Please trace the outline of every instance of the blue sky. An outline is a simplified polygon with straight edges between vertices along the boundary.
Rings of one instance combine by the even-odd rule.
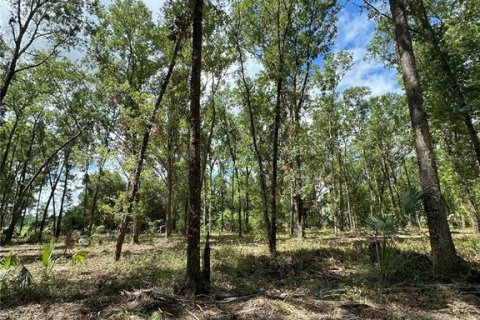
[[[400,89],[397,80],[397,71],[390,68],[385,68],[383,62],[367,59],[367,51],[368,45],[374,35],[376,24],[374,20],[368,19],[366,10],[362,12],[357,6],[349,2],[339,15],[337,24],[338,34],[335,44],[334,51],[347,50],[353,54],[354,68],[348,72],[340,84],[340,89],[343,89],[354,86],[366,86],[370,87],[372,91],[372,95],[379,95],[391,92],[399,92]]]

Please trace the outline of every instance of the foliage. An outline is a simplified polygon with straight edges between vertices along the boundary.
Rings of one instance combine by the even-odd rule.
[[[421,201],[426,197],[430,195],[429,191],[418,190],[417,188],[408,188],[404,193],[401,200],[401,212],[407,216],[411,216],[418,208],[421,204]]]
[[[15,280],[15,282],[19,285],[23,287],[31,286],[33,282],[33,277],[29,269],[28,269],[24,266],[22,266]]]
[[[375,216],[371,216],[367,222],[367,225],[374,231],[376,235],[379,235],[383,237],[387,237],[392,235],[396,231],[396,227],[393,218],[388,216],[384,217]]]
[[[72,256],[72,264],[77,265],[75,264],[84,263],[87,257],[88,253],[87,251],[83,250],[77,250]]]
[[[33,281],[32,275],[29,269],[22,265],[19,258],[12,251],[8,255],[3,258],[0,262],[0,296],[2,293],[2,291],[10,285],[18,286],[19,287],[24,288],[31,285]]]
[[[18,265],[19,264],[19,260],[17,256],[12,252],[10,252],[10,253],[0,260],[0,268],[6,270],[8,270]]]
[[[53,241],[46,243],[42,246],[40,253],[40,256],[42,264],[44,268],[43,270],[44,272],[44,278],[49,278],[53,271],[53,268],[55,264],[55,259],[53,254],[55,249],[55,245]]]
[[[373,252],[380,269],[380,274],[383,280],[385,280],[393,273],[397,270],[398,264],[402,257],[398,255],[394,244],[394,240],[392,236],[395,233],[396,229],[395,223],[391,217],[383,217],[373,216],[369,218],[368,224],[375,233],[374,240],[369,245],[369,249]]]

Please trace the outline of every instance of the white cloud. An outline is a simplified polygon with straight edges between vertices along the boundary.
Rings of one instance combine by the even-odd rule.
[[[158,14],[161,10],[162,9],[165,2],[164,0],[143,0],[143,1],[149,9],[153,12],[154,16],[158,15]]]
[[[370,42],[374,35],[376,24],[374,21],[368,18],[366,12],[360,12],[355,6],[348,6],[340,12],[337,23],[338,35],[334,48],[335,52],[346,50],[351,52],[353,56],[353,68],[345,76],[342,80],[339,86],[341,90],[354,86],[367,86],[371,88],[372,95],[381,95],[390,92],[400,92],[401,90],[397,81],[397,71],[390,68],[386,68],[382,62],[367,59],[367,49]]]

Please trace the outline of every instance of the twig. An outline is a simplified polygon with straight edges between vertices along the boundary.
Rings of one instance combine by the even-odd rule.
[[[194,314],[187,309],[185,307],[185,309],[194,319],[198,320],[200,319],[196,316],[194,315],[196,314]]]

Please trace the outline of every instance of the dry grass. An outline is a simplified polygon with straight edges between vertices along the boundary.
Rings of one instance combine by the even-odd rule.
[[[106,240],[88,247],[88,257],[84,264],[73,266],[61,247],[54,252],[58,258],[50,277],[44,278],[39,256],[39,245],[21,245],[0,249],[2,257],[12,249],[32,272],[35,284],[26,288],[9,287],[3,289],[0,301],[0,319],[168,319],[172,318],[193,319],[480,319],[480,286],[460,280],[453,283],[436,283],[426,267],[414,259],[407,261],[387,282],[378,277],[378,268],[369,259],[361,244],[364,237],[358,234],[344,234],[336,237],[329,231],[308,233],[307,239],[301,241],[283,236],[279,239],[280,256],[274,261],[269,260],[265,244],[247,237],[240,239],[233,235],[212,236],[212,295],[197,297],[196,301],[174,296],[173,289],[183,278],[185,263],[185,244],[182,238],[164,239],[145,239],[141,245],[125,244],[123,260],[117,262],[113,261],[114,242]],[[410,233],[397,239],[397,245],[406,259],[428,253],[428,240],[422,232],[417,234]],[[463,232],[454,234],[457,247],[461,255],[473,264],[480,261],[480,238],[474,234]]]

